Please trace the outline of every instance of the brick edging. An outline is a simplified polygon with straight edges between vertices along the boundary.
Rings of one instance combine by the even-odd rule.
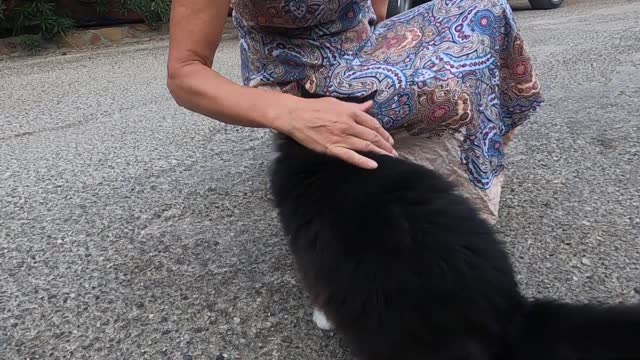
[[[43,42],[42,47],[43,53],[58,50],[82,50],[112,46],[166,38],[169,33],[169,24],[164,24],[154,28],[144,24],[130,24],[110,27],[76,30],[69,33],[64,36],[58,36],[49,42]],[[0,59],[4,57],[26,56],[30,53],[21,48],[20,42],[26,37],[24,36],[0,39]],[[222,40],[238,39],[238,33],[229,17],[224,26],[224,31],[222,36]]]

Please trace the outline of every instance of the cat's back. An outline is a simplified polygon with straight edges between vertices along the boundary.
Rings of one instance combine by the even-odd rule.
[[[363,154],[379,163],[378,168],[371,170],[359,168],[335,157],[311,151],[287,137],[279,136],[277,143],[278,155],[272,165],[270,174],[272,189],[278,208],[289,202],[298,206],[306,202],[313,202],[315,209],[322,209],[329,207],[336,210],[362,206],[362,202],[388,201],[409,195],[412,191],[419,191],[422,195],[416,193],[414,199],[422,197],[428,193],[441,194],[451,192],[453,187],[439,176],[432,175],[431,171],[409,161],[373,153]]]
[[[296,225],[316,223],[319,229],[324,226],[331,229],[334,238],[348,237],[352,234],[359,233],[358,238],[366,237],[372,240],[395,241],[383,235],[388,231],[397,231],[396,226],[408,231],[422,232],[428,230],[445,232],[455,230],[460,233],[459,221],[466,222],[472,228],[477,218],[466,201],[454,193],[454,187],[434,171],[404,159],[371,153],[365,154],[380,165],[374,170],[362,169],[330,156],[313,152],[286,138],[282,138],[278,145],[279,156],[275,160],[271,173],[271,183],[276,205],[280,212],[286,232],[290,233]],[[374,233],[367,236],[368,228]]]

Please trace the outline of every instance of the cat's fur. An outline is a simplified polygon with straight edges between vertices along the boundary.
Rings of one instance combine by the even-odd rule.
[[[272,166],[271,183],[277,209],[304,286],[314,306],[324,313],[337,332],[345,338],[361,360],[499,360],[640,359],[640,307],[636,305],[581,305],[545,300],[527,300],[520,292],[509,257],[489,225],[482,220],[467,200],[455,193],[453,186],[434,171],[402,159],[368,153],[380,166],[374,170],[360,169],[341,160],[311,151],[285,136],[277,134],[279,154]],[[303,97],[320,97],[308,93],[303,89]],[[343,101],[366,101],[347,98]]]

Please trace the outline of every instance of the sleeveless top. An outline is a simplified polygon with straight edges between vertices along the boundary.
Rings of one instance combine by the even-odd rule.
[[[233,10],[232,19],[240,35],[240,42],[242,77],[244,85],[255,87],[260,86],[285,85],[293,81],[300,80],[319,71],[320,69],[333,67],[340,63],[348,62],[371,35],[376,19],[370,0],[232,0]]]

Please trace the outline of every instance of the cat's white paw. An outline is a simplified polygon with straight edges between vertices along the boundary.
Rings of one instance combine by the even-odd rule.
[[[326,317],[324,313],[320,310],[314,308],[313,315],[313,320],[318,327],[323,330],[332,330],[333,326]]]

